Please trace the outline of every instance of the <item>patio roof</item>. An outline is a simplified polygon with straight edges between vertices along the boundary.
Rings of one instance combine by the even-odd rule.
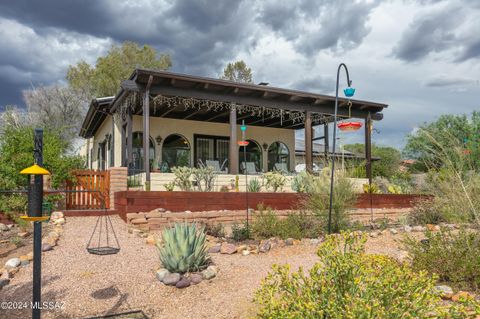
[[[80,136],[85,137],[90,137],[94,135],[99,126],[94,123],[102,123],[106,113],[112,114],[121,110],[122,106],[128,103],[133,113],[137,115],[143,115],[141,96],[149,85],[150,103],[150,116],[211,122],[228,123],[230,110],[225,105],[235,105],[238,111],[237,120],[238,124],[244,121],[248,125],[262,126],[293,129],[300,129],[304,127],[304,120],[297,120],[299,115],[304,115],[306,111],[310,111],[315,117],[313,121],[314,125],[333,121],[335,97],[326,95],[253,84],[241,83],[224,80],[145,69],[136,69],[128,80],[123,81],[120,89],[116,96],[109,102],[108,107],[99,103],[92,103],[81,129]],[[383,116],[382,111],[388,105],[380,103],[352,99],[350,117],[365,119],[370,113],[372,120],[381,120]],[[349,117],[348,99],[340,98],[338,113],[340,117]]]

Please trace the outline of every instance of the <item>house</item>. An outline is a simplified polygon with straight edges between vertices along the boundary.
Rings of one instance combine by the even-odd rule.
[[[328,123],[333,121],[335,97],[261,85],[238,83],[231,81],[137,68],[128,79],[122,82],[116,96],[93,99],[81,128],[80,136],[86,139],[85,154],[90,169],[105,170],[112,167],[128,167],[129,175],[141,174],[144,183],[150,186],[152,181],[170,172],[172,167],[208,165],[213,167],[220,173],[231,176],[243,173],[246,168],[250,175],[275,170],[293,172],[295,167],[295,130],[305,129],[305,162],[307,169],[313,169],[313,127],[321,125],[328,134]],[[382,110],[388,105],[352,99],[349,110],[349,99],[339,98],[338,119],[351,117],[363,119],[365,128],[369,128],[372,120],[382,120]],[[370,155],[370,129],[365,129],[366,153]],[[244,138],[250,143],[245,147],[238,144]],[[371,165],[367,154],[367,171]]]

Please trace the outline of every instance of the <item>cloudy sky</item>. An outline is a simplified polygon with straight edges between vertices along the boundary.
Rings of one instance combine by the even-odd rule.
[[[0,109],[10,104],[23,105],[21,91],[35,85],[44,84],[63,83],[67,67],[83,59],[92,64],[114,44],[129,40],[151,45],[160,51],[169,53],[173,61],[173,71],[198,75],[217,77],[227,62],[242,59],[253,69],[255,82],[264,81],[276,86],[329,94],[334,93],[337,63],[346,62],[357,90],[356,98],[388,103],[384,120],[374,125],[380,131],[374,135],[374,142],[402,147],[405,136],[423,122],[435,119],[441,113],[467,113],[480,108],[480,0],[290,0],[286,1],[272,0],[177,0],[50,0],[36,1],[20,0],[10,1],[2,0],[0,4]],[[346,141],[362,141],[361,134],[342,135]]]

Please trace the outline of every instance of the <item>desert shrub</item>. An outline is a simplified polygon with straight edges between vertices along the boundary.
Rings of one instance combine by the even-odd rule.
[[[367,184],[363,184],[363,189],[364,193],[369,194],[380,194],[381,192],[379,186],[374,183],[370,184],[366,183]]]
[[[18,236],[15,236],[11,238],[10,241],[12,243],[18,248],[19,247],[21,247],[25,245],[24,240],[22,238]]]
[[[293,191],[300,193],[306,193],[310,191],[311,189],[311,181],[312,177],[308,172],[304,171],[302,171],[293,178],[291,183],[291,187]]]
[[[192,175],[192,169],[188,167],[173,167],[172,170],[175,176],[174,182],[176,186],[177,186],[183,191],[191,191],[192,189],[192,183],[190,179]]]
[[[175,183],[174,182],[170,182],[166,184],[164,184],[164,189],[165,187],[166,191],[170,191],[170,192],[174,190],[175,186]]]
[[[163,243],[157,242],[157,246],[159,253],[160,259],[164,267],[171,272],[185,273],[191,271],[198,271],[203,269],[209,264],[210,260],[207,250],[206,239],[206,235],[203,228],[197,228],[197,224],[185,224],[175,223],[173,227],[165,229],[162,233]]]
[[[274,192],[281,191],[285,185],[286,183],[286,178],[281,173],[277,172],[273,171],[275,172],[268,172],[263,175],[265,187],[269,190],[273,191]]]
[[[221,224],[215,224],[207,223],[205,226],[205,233],[208,235],[216,237],[221,238],[225,237],[225,229],[223,225]]]
[[[335,180],[333,194],[332,217],[332,231],[335,232],[348,228],[349,220],[347,212],[348,208],[352,207],[355,202],[356,196],[354,192],[353,187],[349,179],[339,173]],[[320,176],[312,179],[312,187],[303,203],[304,209],[309,212],[318,217],[322,225],[326,228],[328,227],[329,197],[330,191],[330,177],[326,174],[321,174]]]
[[[203,191],[207,192],[213,190],[214,184],[216,177],[217,176],[213,167],[206,166],[204,165],[200,165],[200,167],[196,168],[191,168],[192,176],[193,176],[193,180],[199,191]]]
[[[303,238],[313,238],[318,237],[322,230],[322,226],[319,222],[317,217],[309,215],[304,212],[291,213],[285,218],[279,218],[275,212],[271,208],[267,207],[266,209],[260,208],[256,214],[251,226],[252,237],[256,239],[262,239],[274,237],[278,237],[283,239],[290,238],[300,239]]]
[[[250,239],[250,229],[245,222],[242,226],[236,223],[233,223],[231,228],[232,232],[232,239],[237,242],[246,240]]]
[[[421,242],[411,237],[407,237],[404,241],[405,247],[411,256],[413,269],[424,270],[438,275],[440,280],[447,282],[461,289],[480,290],[480,238],[479,233],[462,229],[455,233],[448,230],[443,229],[439,232],[426,232],[426,240]]]
[[[259,180],[255,178],[249,180],[247,187],[247,191],[250,192],[259,192],[261,189],[261,184]]]
[[[443,214],[441,210],[437,209],[433,203],[434,199],[427,199],[423,200],[419,200],[414,203],[412,211],[409,215],[409,220],[414,224],[438,224],[442,222],[446,222],[447,218]]]
[[[327,318],[331,319],[358,318],[370,319],[377,318],[393,319],[402,318],[466,318],[466,306],[444,306],[435,289],[435,278],[424,272],[415,273],[407,264],[402,264],[389,257],[381,255],[368,255],[364,253],[365,237],[344,234],[340,236],[328,236],[325,242],[321,244],[317,252],[319,260],[306,275],[301,267],[298,272],[291,273],[289,265],[274,265],[272,271],[262,282],[261,288],[256,292],[254,300],[259,306],[257,318]],[[478,305],[474,304],[475,312],[479,312]]]

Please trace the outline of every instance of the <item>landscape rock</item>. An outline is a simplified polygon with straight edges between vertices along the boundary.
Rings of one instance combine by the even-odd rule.
[[[446,299],[447,300],[452,298],[453,294],[453,290],[451,287],[444,285],[438,285],[440,286],[435,286],[435,289],[439,294],[442,299]]]
[[[246,245],[241,245],[237,247],[237,253],[241,253],[249,247]]]
[[[189,277],[190,279],[191,285],[194,285],[198,284],[203,280],[203,276],[201,274],[197,273],[192,273],[192,275],[191,273]]]
[[[318,245],[320,242],[320,240],[316,238],[312,238],[314,239],[310,239],[310,244],[313,245]]]
[[[9,284],[10,283],[10,279],[0,279],[0,290],[5,286]]]
[[[225,254],[233,254],[237,252],[237,247],[235,245],[230,243],[225,242],[221,244],[220,253]]]
[[[408,233],[412,232],[412,227],[408,225],[405,225],[404,227],[404,231]]]
[[[250,251],[248,250],[244,250],[241,252],[243,256],[246,256],[250,254]]]
[[[218,270],[217,267],[210,265],[212,266],[209,266],[204,270],[202,272],[203,279],[209,280],[213,278],[217,275]]]
[[[438,231],[440,230],[440,226],[431,224],[426,224],[426,229],[428,229],[428,230],[433,232],[434,231]]]
[[[27,255],[23,255],[18,258],[22,261],[26,260],[29,261],[29,259]]]
[[[269,240],[265,240],[267,241],[263,241],[259,246],[259,252],[264,253],[268,252],[270,250],[271,246],[271,244]]]
[[[424,226],[416,225],[418,226],[413,226],[412,229],[413,232],[421,232],[425,231],[426,228]]]
[[[34,260],[33,259],[33,252],[30,252],[26,255],[28,259],[30,261]]]
[[[156,243],[155,237],[153,235],[149,235],[146,239],[146,244],[153,245],[157,244]]]
[[[50,216],[50,220],[53,222],[61,218],[64,218],[64,213],[60,211],[55,211],[53,212],[52,212]]]
[[[249,244],[248,249],[250,252],[250,253],[254,254],[258,254],[259,250],[258,251],[258,246],[256,245],[250,245]]]
[[[41,249],[43,253],[44,252],[52,250],[53,246],[48,243],[42,243]]]
[[[463,291],[459,291],[459,292],[453,295],[451,299],[452,301],[457,302],[461,301],[472,300],[474,299],[474,295],[470,294],[469,292]]]
[[[24,238],[28,236],[29,234],[29,232],[21,232],[17,233],[18,236],[22,238]]]
[[[213,246],[208,249],[208,253],[220,253],[221,248],[221,244],[217,244]]]
[[[12,268],[16,268],[16,267],[20,266],[21,262],[20,258],[10,258],[5,264],[5,269],[8,270]]]
[[[409,255],[407,251],[399,251],[397,255],[396,254],[396,259],[401,263],[409,262]]]
[[[31,261],[26,260],[22,260],[21,262],[21,266],[27,266],[30,262]]]
[[[159,280],[160,282],[164,282],[163,281],[166,275],[170,274],[170,273],[167,269],[163,268],[159,269],[156,273],[156,277],[158,281]]]
[[[370,237],[375,238],[377,238],[379,236],[379,232],[375,231],[373,231],[369,233]]]
[[[130,223],[134,225],[147,224],[148,222],[146,218],[142,217],[141,218],[137,218],[130,220]]]
[[[168,273],[163,279],[163,283],[166,285],[174,286],[175,285],[180,281],[181,277],[182,276],[178,273]]]
[[[54,224],[59,225],[63,225],[65,223],[65,219],[63,218],[59,218],[55,220],[53,220],[53,222]]]
[[[398,230],[394,228],[391,228],[390,231],[391,234],[394,235],[398,234]]]
[[[289,238],[285,240],[285,244],[288,246],[294,245],[294,240],[293,238]]]
[[[7,231],[11,229],[6,225],[2,223],[0,223],[0,231]]]
[[[182,277],[176,284],[175,286],[178,288],[185,288],[190,286],[191,285],[191,281],[189,277]]]

